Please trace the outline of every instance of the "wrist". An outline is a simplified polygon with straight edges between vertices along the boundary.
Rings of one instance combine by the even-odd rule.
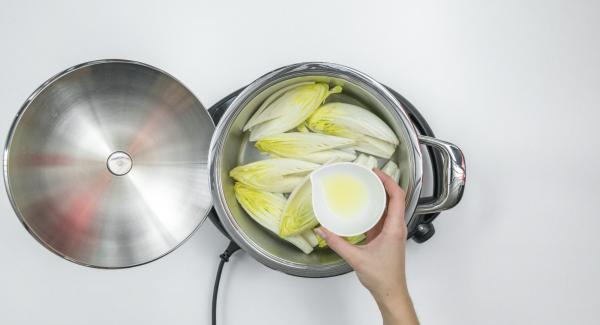
[[[381,308],[393,308],[393,306],[397,306],[398,303],[402,303],[410,299],[408,289],[405,284],[400,284],[396,286],[391,286],[386,288],[380,292],[372,292],[375,300],[380,307]]]
[[[384,325],[398,325],[396,324],[418,325],[419,323],[407,288],[405,286],[394,290],[375,298],[378,306],[381,312],[384,323]]]

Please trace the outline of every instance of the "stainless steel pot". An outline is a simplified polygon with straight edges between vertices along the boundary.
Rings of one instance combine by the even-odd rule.
[[[369,108],[387,122],[399,137],[401,144],[392,158],[397,162],[401,169],[400,185],[407,191],[406,206],[407,221],[414,215],[431,213],[451,208],[459,202],[463,193],[466,176],[464,156],[459,148],[450,143],[429,137],[419,136],[402,106],[386,88],[370,77],[353,69],[340,65],[328,63],[300,63],[280,68],[261,77],[245,88],[230,105],[217,126],[211,142],[209,154],[209,174],[214,206],[220,221],[231,238],[257,260],[269,267],[293,275],[309,277],[323,277],[339,275],[351,271],[350,265],[330,250],[322,250],[306,255],[263,230],[246,215],[235,199],[232,180],[228,176],[228,172],[236,166],[256,159],[257,154],[242,131],[242,127],[262,102],[270,95],[280,89],[294,83],[310,80],[330,83],[344,87],[343,95],[334,96],[329,99],[357,103]],[[421,143],[441,152],[444,158],[443,190],[439,197],[433,202],[423,205],[418,205],[423,179],[423,159],[420,147]]]

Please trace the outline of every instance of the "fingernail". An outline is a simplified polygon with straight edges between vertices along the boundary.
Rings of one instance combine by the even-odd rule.
[[[315,228],[315,231],[318,235],[324,239],[326,239],[327,235],[325,231],[321,228],[317,228],[316,230]]]

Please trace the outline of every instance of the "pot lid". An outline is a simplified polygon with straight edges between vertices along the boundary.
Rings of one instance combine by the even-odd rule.
[[[105,268],[123,268],[147,263],[167,254],[184,242],[204,220],[212,205],[208,177],[207,162],[209,146],[214,129],[213,121],[197,98],[175,78],[156,68],[137,62],[117,60],[101,60],[75,66],[51,78],[31,95],[16,117],[9,134],[4,156],[5,183],[14,210],[27,229],[37,240],[56,254],[82,265]]]

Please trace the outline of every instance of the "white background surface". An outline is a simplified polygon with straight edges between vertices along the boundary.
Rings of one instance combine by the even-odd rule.
[[[166,1],[162,3],[150,1],[0,1],[0,132],[4,138],[14,115],[28,95],[44,80],[67,67],[93,59],[119,58],[143,61],[166,70],[184,82],[208,108],[224,96],[276,67],[301,61],[322,60],[350,65],[397,89],[421,110],[440,138],[456,143],[465,151],[468,169],[467,191],[460,205],[436,219],[437,234],[423,246],[409,241],[407,257],[409,286],[422,324],[597,324],[600,320],[600,219],[598,214],[600,139],[597,122],[600,117],[600,3],[596,1],[303,1],[299,2],[269,1]],[[218,257],[227,242],[208,221],[183,247],[151,264],[127,270],[105,271],[81,267],[56,257],[29,236],[15,216],[4,193],[0,197],[0,324],[209,324],[210,298]],[[245,254],[237,254],[226,267],[219,310],[220,324],[376,324],[381,321],[376,306],[352,274],[328,279],[299,279],[265,268]]]

